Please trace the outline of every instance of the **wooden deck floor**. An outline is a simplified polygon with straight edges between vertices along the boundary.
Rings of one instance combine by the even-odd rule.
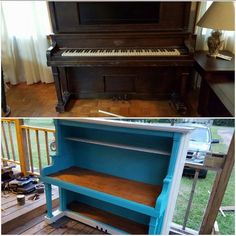
[[[2,234],[9,235],[23,234],[24,235],[49,235],[57,234],[55,235],[68,234],[103,234],[103,232],[91,227],[73,220],[66,217],[59,219],[56,223],[49,225],[44,221],[44,219],[46,212],[46,203],[45,194],[40,194],[40,198],[34,201],[29,199],[33,194],[26,195],[26,203],[22,206],[18,206],[16,198],[16,194],[12,193],[2,193],[1,200],[1,214]],[[52,191],[53,207],[58,207],[59,203],[58,196],[58,188],[53,186]]]
[[[29,200],[29,199],[33,194],[26,195],[25,201],[26,199],[25,205],[19,206],[16,199],[16,194],[12,193],[5,193],[7,194],[2,193],[1,198],[1,217],[2,233],[6,233],[12,230],[17,227],[21,226],[28,222],[35,217],[45,214],[46,210],[46,203],[45,194],[40,194],[40,198],[37,200]],[[52,191],[53,207],[55,207],[59,204],[58,195],[58,189],[57,187],[53,187]]]
[[[32,219],[32,220],[23,225],[18,227],[11,231],[6,234],[10,235],[8,234],[29,235],[59,235],[66,234],[64,235],[89,234],[103,234],[103,232],[91,227],[81,223],[73,220],[66,217],[60,218],[57,222],[50,225],[47,224],[44,220],[44,215],[42,215]]]
[[[118,101],[114,101],[111,99],[80,99],[71,101],[69,111],[60,114],[55,111],[56,99],[55,84],[44,84],[40,83],[32,85],[27,85],[23,83],[15,86],[11,86],[6,93],[7,103],[11,107],[11,112],[10,116],[15,117],[56,117],[60,116],[67,117],[103,117],[110,116],[98,111],[100,110],[126,117],[175,117],[179,116],[168,100],[138,100]],[[197,94],[191,93],[191,97],[189,100],[192,108],[188,116],[197,116]]]
[[[67,217],[63,217],[56,222],[50,225],[45,222],[44,219],[46,212],[46,205],[45,198],[44,194],[41,195],[39,200],[35,201],[27,200],[33,194],[27,195],[26,200],[26,204],[22,206],[18,206],[16,203],[16,195],[12,193],[5,195],[4,196],[2,192],[1,202],[2,232],[3,235],[78,235],[89,235],[93,234],[97,235],[105,233],[92,227],[71,219]],[[53,203],[54,211],[58,206],[58,190],[55,186],[52,191],[53,195]],[[179,234],[179,232],[171,230],[169,234]],[[193,233],[197,235],[197,232]]]

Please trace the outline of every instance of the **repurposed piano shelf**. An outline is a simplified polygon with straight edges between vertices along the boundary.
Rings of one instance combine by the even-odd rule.
[[[167,234],[173,213],[185,159],[190,128],[186,128],[163,126],[157,126],[146,124],[138,124],[125,122],[94,119],[81,119],[77,120],[55,120],[57,147],[57,155],[53,156],[53,164],[43,169],[41,175],[42,180],[45,184],[47,204],[47,212],[46,221],[51,224],[63,216],[67,216],[71,218],[100,229],[110,234]],[[52,212],[52,202],[51,185],[59,186],[60,200],[59,210]]]

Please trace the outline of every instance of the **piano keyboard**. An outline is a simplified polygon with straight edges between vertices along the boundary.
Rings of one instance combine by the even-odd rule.
[[[94,57],[121,56],[177,56],[181,55],[181,54],[180,50],[171,48],[149,48],[141,49],[135,48],[133,49],[65,49],[61,56],[74,57]]]

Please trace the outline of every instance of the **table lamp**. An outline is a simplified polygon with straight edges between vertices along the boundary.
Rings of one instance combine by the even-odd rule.
[[[223,42],[220,38],[222,34],[221,30],[234,31],[235,29],[235,13],[234,2],[213,2],[206,12],[205,13],[197,23],[197,26],[201,26],[200,27],[213,29],[211,36],[208,37],[207,43],[209,50],[208,55],[212,57],[216,57],[219,53],[219,49],[221,48]]]

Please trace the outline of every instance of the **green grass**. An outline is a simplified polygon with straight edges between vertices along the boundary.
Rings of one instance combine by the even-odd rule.
[[[209,197],[209,192],[207,191],[211,191],[211,187],[214,181],[215,173],[211,171],[209,171],[207,175],[206,179],[199,179],[196,186],[195,193],[193,199],[191,208],[188,221],[187,223],[187,227],[195,230],[199,230],[205,207],[206,207]],[[185,212],[187,208],[188,200],[190,195],[193,178],[185,177],[183,177],[181,181],[181,185],[177,201],[176,206],[174,217],[174,221],[175,223],[182,224],[184,219]]]
[[[216,173],[212,171],[208,171],[207,177],[204,179],[198,179],[194,196],[187,224],[187,227],[198,231],[201,225],[201,224],[205,209],[207,205],[210,194],[214,181]],[[182,225],[189,198],[193,180],[192,178],[182,177],[180,189],[176,205],[173,221],[178,224]],[[225,213],[226,217],[223,217],[220,212],[217,217],[217,221],[219,226],[220,234],[224,234],[233,235],[235,234],[235,217],[234,213]],[[231,175],[229,180],[225,194],[221,205],[226,206],[235,205],[234,198],[235,200],[235,173],[234,168]],[[214,126],[211,127],[212,137],[215,139],[220,139],[220,144],[212,144],[212,151],[216,152],[227,153],[228,146],[224,143],[222,143],[222,137],[216,132],[220,127]]]
[[[215,172],[209,170],[206,179],[200,179],[198,180],[190,212],[189,217],[187,224],[187,227],[198,231],[199,230],[204,213],[210,195],[208,191],[211,191],[212,187],[215,177]],[[184,217],[191,189],[193,178],[183,177],[181,181],[181,185],[176,205],[174,216],[174,222],[182,225]],[[235,217],[234,213],[225,213],[227,217],[223,217],[219,212],[217,219],[220,231],[220,234],[234,235],[235,233],[234,227]],[[234,199],[235,197],[235,186],[234,182],[235,178],[235,172],[233,169],[221,206],[226,206],[235,205]]]
[[[228,147],[227,146],[226,144],[221,141],[223,141],[222,138],[217,132],[219,128],[218,126],[212,126],[210,129],[212,136],[213,139],[219,139],[220,143],[216,144],[212,144],[211,148],[212,152],[221,153],[226,154],[227,152]]]
[[[25,120],[24,124],[27,125],[40,127],[49,128],[54,128],[54,124],[52,119],[25,119]],[[31,147],[34,166],[34,170],[39,173],[39,163],[37,147],[36,142],[36,136],[34,131],[31,131],[30,133]],[[47,166],[46,149],[46,145],[44,133],[43,131],[39,131],[39,137],[40,151],[42,166],[43,167]],[[11,124],[10,129],[11,129],[15,156],[17,161],[19,159],[18,149],[17,145],[16,136],[16,132],[15,128],[13,124]],[[10,138],[9,136],[8,127],[5,122],[4,126],[6,133],[6,137],[8,141],[9,148],[9,154],[11,160],[13,156],[13,152],[11,146],[9,142]],[[48,134],[48,145],[53,139],[53,135],[50,131]],[[6,156],[6,148],[4,144],[3,147],[3,152]],[[49,155],[55,154],[55,153],[49,150]]]

